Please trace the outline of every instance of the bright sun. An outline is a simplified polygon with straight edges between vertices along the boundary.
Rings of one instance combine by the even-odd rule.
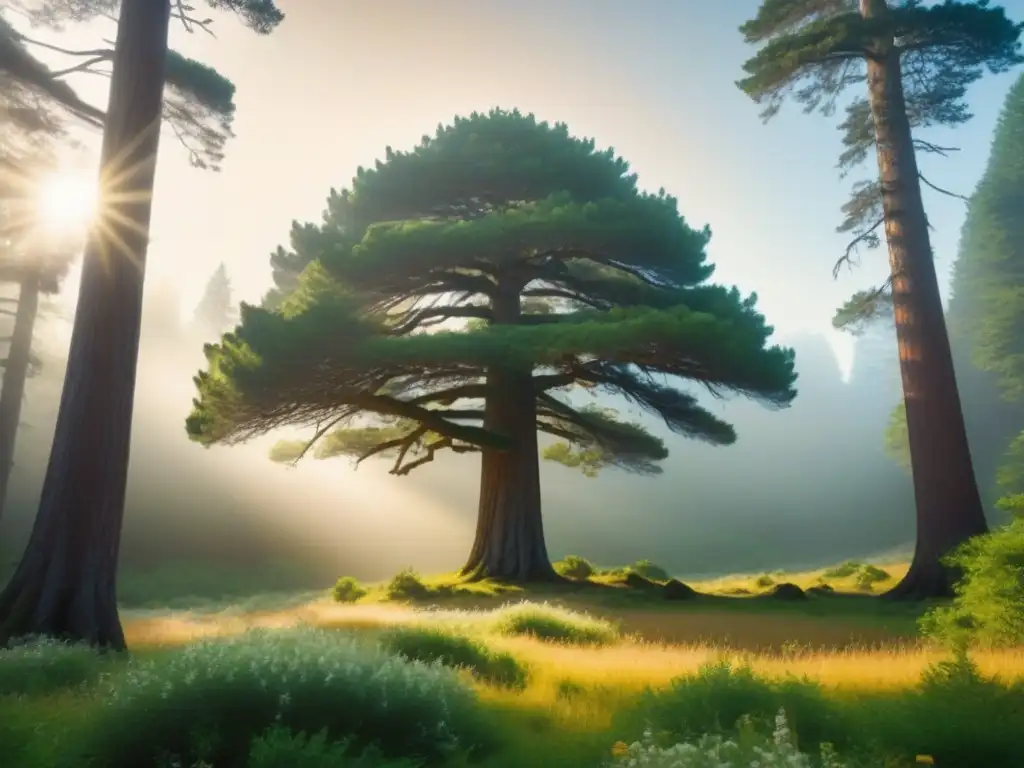
[[[43,223],[50,229],[62,231],[87,227],[96,209],[97,197],[96,181],[87,177],[58,174],[47,179],[40,187],[38,203],[38,212]]]

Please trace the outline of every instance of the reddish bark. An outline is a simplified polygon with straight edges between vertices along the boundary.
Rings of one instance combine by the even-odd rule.
[[[892,39],[878,46],[867,60],[869,99],[874,123],[892,282],[894,308],[915,491],[917,538],[912,564],[906,577],[887,595],[892,598],[913,599],[950,595],[953,575],[940,559],[970,537],[988,530],[972,466],[925,213],[910,125],[907,117],[899,53]],[[886,0],[860,0],[860,13],[868,19],[888,13]]]

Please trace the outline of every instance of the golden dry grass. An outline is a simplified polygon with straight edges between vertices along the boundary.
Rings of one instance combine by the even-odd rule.
[[[695,672],[707,663],[728,659],[748,666],[767,677],[806,676],[833,688],[882,690],[908,686],[917,681],[926,667],[944,657],[944,652],[889,633],[882,627],[860,626],[831,617],[708,611],[679,613],[637,610],[617,615],[629,636],[611,647],[585,648],[541,642],[533,639],[489,636],[486,642],[495,648],[511,652],[531,669],[532,686],[522,695],[539,703],[557,698],[557,689],[566,680],[583,686],[613,689],[621,696],[649,686],[661,687],[677,676]],[[290,610],[204,615],[177,613],[126,621],[128,643],[134,647],[171,647],[198,638],[236,634],[250,628],[284,628],[302,624],[333,629],[374,630],[393,625],[428,622],[456,623],[468,631],[485,631],[487,612],[421,611],[402,605],[339,605],[324,599]],[[983,671],[1007,679],[1024,679],[1024,649],[1009,651],[978,651],[975,659]],[[494,691],[493,696],[511,695]]]

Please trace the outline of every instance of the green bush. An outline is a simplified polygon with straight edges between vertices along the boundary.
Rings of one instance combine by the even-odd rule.
[[[425,585],[417,572],[411,568],[406,568],[395,575],[388,584],[385,591],[388,600],[418,600],[426,598],[430,593],[429,587]]]
[[[332,590],[332,595],[335,601],[339,602],[350,603],[356,602],[367,594],[367,590],[359,581],[352,577],[346,576],[338,579]]]
[[[178,652],[130,662],[125,672],[109,678],[101,706],[76,744],[71,765],[90,760],[106,768],[138,768],[163,758],[189,765],[201,760],[221,768],[243,766],[252,741],[275,723],[294,732],[326,733],[325,738],[351,738],[353,748],[362,749],[377,743],[388,758],[413,757],[436,761],[459,744],[467,747],[485,741],[473,691],[453,672],[442,667],[403,660],[337,632],[303,629],[271,632],[253,631],[225,640],[199,642]]]
[[[492,650],[478,640],[437,627],[399,627],[382,632],[379,640],[382,646],[390,652],[411,660],[429,663],[436,662],[448,667],[469,669],[477,678],[495,685],[517,688],[525,687],[527,672],[511,654]]]
[[[875,584],[889,580],[892,576],[885,570],[869,564],[865,564],[856,575],[856,586],[859,590],[866,591],[870,591]]]
[[[1013,647],[1024,643],[1024,517],[1018,516],[1007,525],[970,540],[948,558],[949,564],[960,569],[963,576],[954,589],[956,594],[952,604],[933,609],[921,619],[921,628],[925,634],[955,646]],[[1019,515],[1024,512],[1024,494],[1001,499],[999,507]]]
[[[762,588],[766,588],[775,585],[775,580],[769,575],[765,574],[758,577],[755,583],[758,587]]]
[[[824,571],[823,577],[827,579],[840,579],[850,577],[854,575],[861,569],[862,565],[860,562],[851,560]]]
[[[503,608],[496,612],[491,628],[500,634],[510,636],[530,636],[543,640],[559,641],[577,645],[604,645],[614,643],[619,637],[618,628],[608,621],[552,605],[525,602]]]
[[[0,695],[41,695],[56,691],[95,683],[115,658],[102,656],[89,646],[46,639],[35,639],[18,643],[6,649],[0,649]]]
[[[400,758],[393,760],[385,758],[377,749],[369,749],[360,754],[354,753],[348,740],[333,742],[329,740],[327,731],[323,730],[311,737],[301,733],[296,734],[281,726],[274,726],[252,742],[246,768],[419,768],[423,762]]]
[[[649,580],[658,581],[666,581],[671,577],[666,570],[654,564],[650,560],[644,559],[637,561],[628,567],[628,570],[641,576]]]
[[[554,567],[557,573],[566,578],[581,580],[588,579],[596,573],[596,570],[590,562],[584,558],[576,555],[568,555],[562,560],[554,563]]]
[[[933,755],[936,766],[954,766],[958,768],[985,768],[1020,764],[1020,734],[1024,724],[1024,688],[1018,683],[1008,685],[983,677],[963,653],[958,658],[936,665],[927,672],[918,687],[893,697],[880,698],[857,710],[864,738],[874,740],[887,755],[903,764],[912,764],[916,754]]]
[[[646,694],[639,703],[638,708],[627,716],[649,724],[669,745],[699,739],[706,734],[733,734],[742,718],[749,718],[756,726],[768,728],[781,708],[785,711],[789,722],[806,744],[842,744],[847,741],[848,729],[832,700],[828,698],[820,686],[812,681],[795,679],[776,681],[759,678],[748,668],[722,663],[704,667],[697,674],[676,679],[668,689]]]

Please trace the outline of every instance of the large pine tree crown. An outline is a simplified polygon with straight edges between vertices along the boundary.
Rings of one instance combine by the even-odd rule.
[[[772,329],[755,309],[755,297],[706,282],[714,270],[705,257],[710,231],[687,226],[670,195],[641,193],[624,159],[531,116],[497,110],[454,120],[409,152],[391,151],[371,169],[360,168],[349,189],[331,193],[322,225],[294,225],[290,252],[280,248],[272,258],[275,270],[309,264],[276,308],[244,306],[240,327],[207,350],[209,367],[195,378],[199,394],[186,426],[192,438],[205,444],[240,441],[288,424],[317,428],[316,456],[398,454],[393,473],[403,474],[445,448],[460,451],[511,447],[503,435],[484,430],[479,403],[489,396],[485,376],[489,369],[532,371],[539,430],[566,441],[548,450],[548,457],[592,473],[606,464],[651,473],[668,453],[662,440],[604,408],[582,406],[564,395],[575,386],[617,394],[659,416],[673,432],[724,445],[736,439],[732,427],[707,411],[679,386],[688,378],[715,394],[735,392],[781,407],[795,397],[792,350],[767,345]],[[284,461],[303,455],[310,442],[278,445],[273,456]]]

